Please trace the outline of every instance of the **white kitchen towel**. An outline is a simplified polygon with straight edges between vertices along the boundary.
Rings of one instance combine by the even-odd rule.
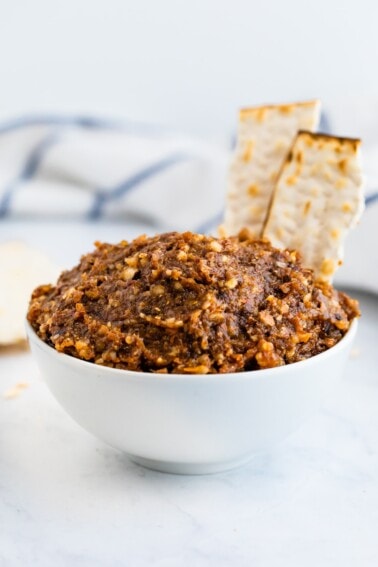
[[[119,123],[84,117],[66,117],[52,116],[19,119],[0,126],[0,219],[34,219],[62,217],[70,221],[80,218],[84,220],[110,219],[136,222],[156,230],[205,230],[221,212],[223,207],[228,150],[151,127],[132,123]]]
[[[82,219],[83,223],[107,221],[136,223],[147,230],[156,232],[168,230],[192,230],[202,232],[214,231],[222,219],[226,176],[231,151],[146,125],[116,122],[87,117],[35,116],[19,119],[0,125],[0,220],[13,221],[51,219],[59,218],[70,222]],[[339,102],[327,106],[322,118],[321,129],[332,134],[357,136],[363,139],[364,168],[366,173],[366,209],[359,225],[348,237],[344,265],[337,274],[336,283],[378,292],[378,100],[360,102]]]

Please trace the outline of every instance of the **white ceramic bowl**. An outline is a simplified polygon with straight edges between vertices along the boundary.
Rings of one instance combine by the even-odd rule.
[[[210,473],[232,468],[244,463],[257,453],[267,451],[293,431],[319,408],[342,374],[357,328],[356,319],[345,337],[336,345],[325,352],[304,361],[273,369],[217,375],[164,375],[133,372],[100,366],[59,353],[40,339],[28,323],[27,330],[31,348],[43,376],[54,396],[67,412],[84,428],[112,446],[128,454],[131,459],[144,466],[161,471],[188,474]]]

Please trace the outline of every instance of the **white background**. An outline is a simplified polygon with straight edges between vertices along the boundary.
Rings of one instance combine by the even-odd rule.
[[[0,69],[1,73],[0,120],[35,111],[83,112],[162,123],[202,136],[216,138],[232,131],[237,108],[242,105],[318,96],[324,99],[378,94],[378,1],[320,0],[309,2],[298,0],[232,0],[159,0],[66,0],[61,2],[48,0],[3,0],[0,4]]]

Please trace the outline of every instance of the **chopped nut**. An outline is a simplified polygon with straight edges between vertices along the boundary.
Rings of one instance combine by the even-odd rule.
[[[76,341],[74,346],[75,346],[77,352],[80,358],[83,358],[84,360],[88,360],[92,358],[93,354],[93,350],[89,344],[82,340],[77,340],[79,341]]]
[[[166,319],[165,322],[167,325],[175,327],[179,327],[183,326],[183,321],[181,320],[176,319],[173,317]]]
[[[132,257],[128,257],[124,259],[124,261],[129,267],[133,268],[137,268],[138,266],[138,258],[134,256]]]
[[[124,269],[121,274],[121,278],[126,281],[129,280],[131,280],[137,272],[137,269],[129,267],[125,269]]]
[[[280,290],[284,293],[289,293],[291,288],[291,284],[288,282],[286,283],[285,283],[280,286]]]
[[[289,304],[285,303],[282,303],[280,308],[280,312],[283,314],[287,314],[288,313],[290,308],[289,309]]]
[[[259,348],[264,352],[269,352],[273,350],[273,348],[274,348],[272,343],[268,341],[262,340],[260,343]]]
[[[164,294],[165,292],[165,288],[161,285],[157,284],[157,285],[152,286],[151,291],[152,294],[156,296],[159,296]]]
[[[209,373],[209,369],[207,366],[203,365],[197,365],[199,366],[188,367],[184,367],[184,369],[183,369],[185,373],[198,374],[205,374]]]
[[[305,343],[307,343],[310,339],[312,335],[308,332],[301,332],[297,333],[298,342]]]
[[[272,316],[268,311],[262,311],[259,313],[259,317],[262,322],[266,325],[270,326],[274,326],[275,324],[274,318]]]
[[[238,281],[237,278],[233,277],[232,277],[225,282],[225,286],[229,289],[233,289],[238,285]]]
[[[209,318],[211,321],[219,323],[224,321],[224,314],[219,312],[214,312],[216,313],[211,313],[209,316]]]
[[[209,245],[209,247],[212,251],[217,252],[221,252],[222,250],[222,246],[218,241],[214,240],[212,240]]]
[[[140,253],[138,257],[139,259],[139,263],[142,267],[146,266],[147,262],[148,262],[147,258],[147,254],[145,253]]]
[[[336,327],[341,330],[347,330],[349,327],[349,322],[344,320],[334,320],[333,322]]]

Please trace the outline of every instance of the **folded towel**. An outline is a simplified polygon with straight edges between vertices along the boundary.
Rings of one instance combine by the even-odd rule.
[[[35,220],[60,218],[71,222],[80,220],[134,223],[150,232],[173,230],[191,230],[201,232],[213,232],[222,219],[224,204],[225,182],[231,150],[181,136],[146,125],[114,122],[86,117],[34,116],[19,119],[0,125],[0,220],[12,221]],[[351,103],[329,105],[323,117],[321,130],[338,135],[358,136],[363,139],[364,167],[367,179],[366,200],[367,207],[359,226],[348,236],[344,266],[337,273],[336,284],[357,287],[378,293],[378,138],[378,100],[356,106]]]
[[[82,117],[65,118],[52,116],[20,119],[0,126],[0,218],[44,218],[64,217],[68,220],[78,219],[105,219],[138,221],[158,231],[169,230],[205,230],[221,212],[223,207],[228,151],[220,148],[146,126],[132,124],[122,124]]]

